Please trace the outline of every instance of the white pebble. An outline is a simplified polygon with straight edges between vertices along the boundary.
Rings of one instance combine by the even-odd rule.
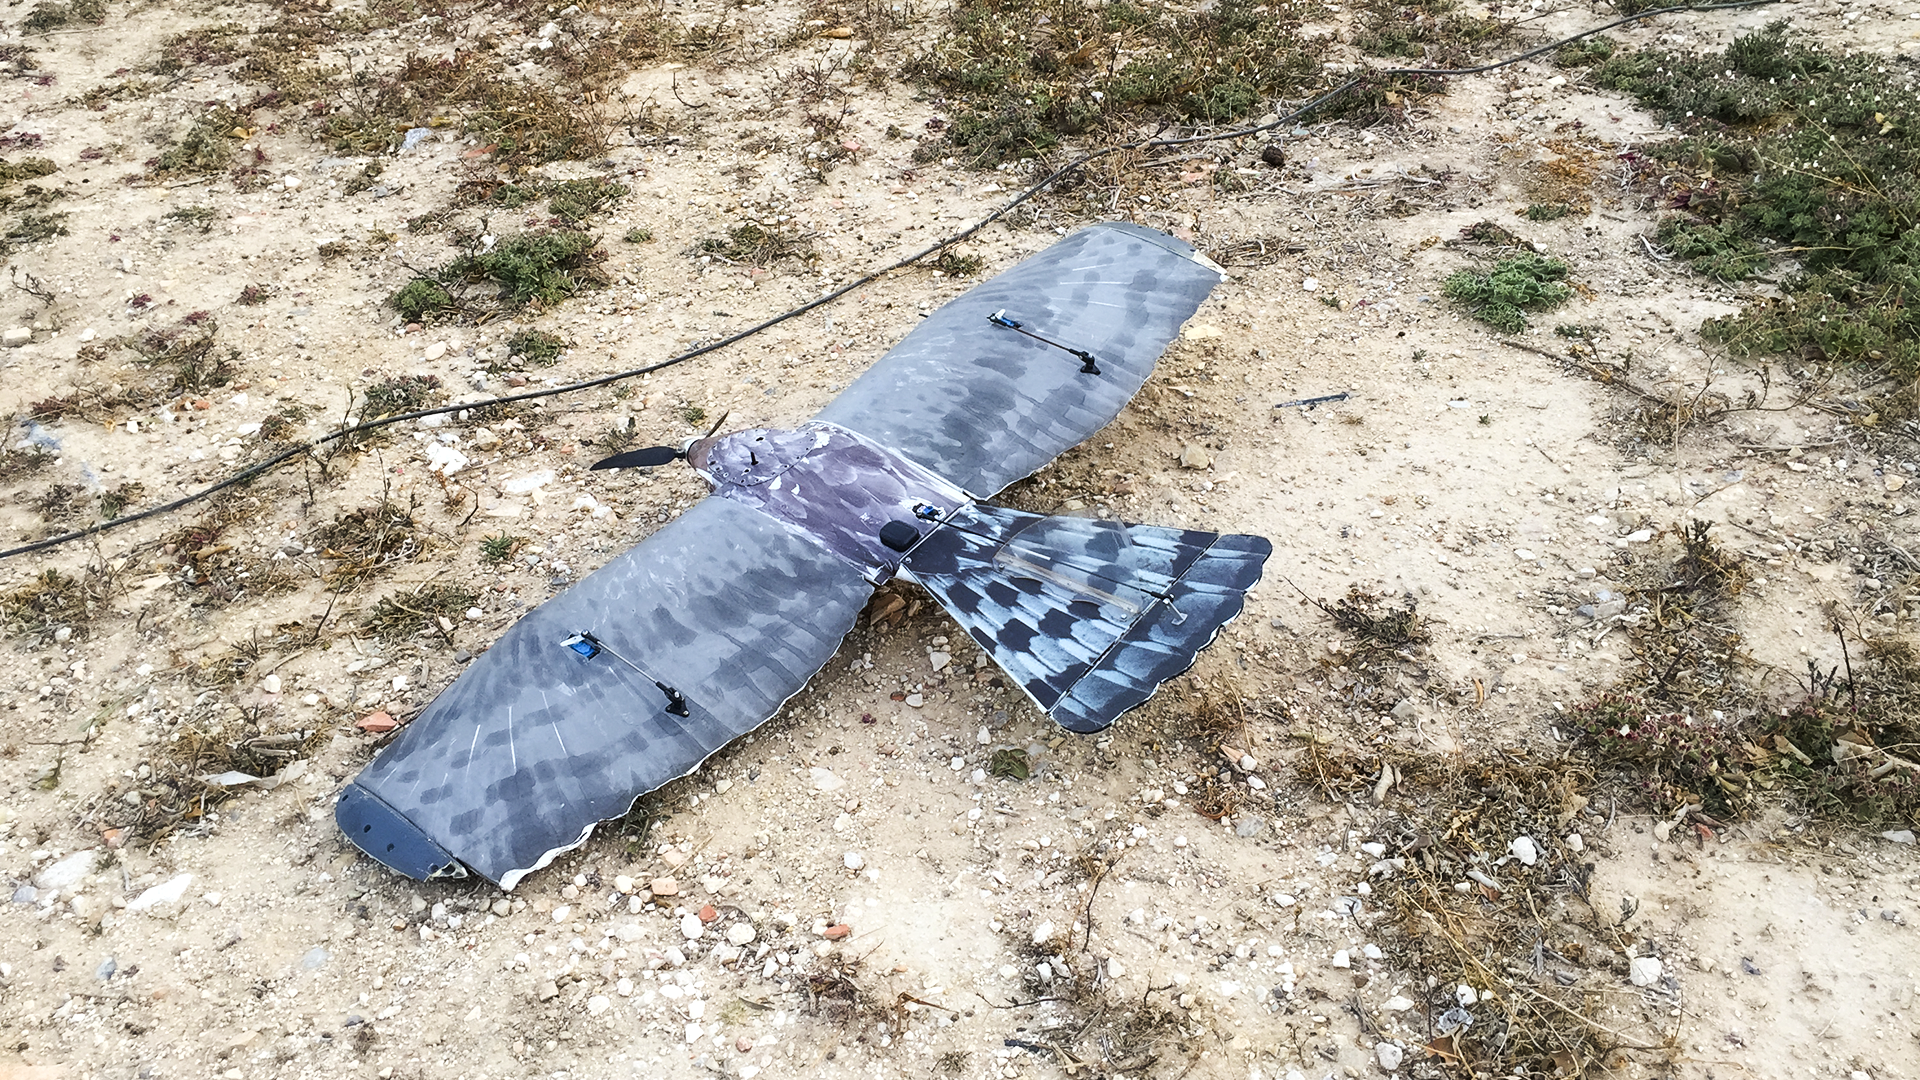
[[[1531,837],[1522,835],[1511,841],[1509,847],[1510,853],[1524,865],[1529,867],[1535,865],[1538,860],[1539,854],[1538,848],[1535,842]]]
[[[689,913],[682,917],[679,924],[682,935],[688,940],[696,940],[702,937],[704,931],[704,927],[697,914]]]
[[[849,852],[845,854],[843,860],[844,865],[848,870],[857,871],[863,869],[865,865],[865,861],[863,856],[857,852]]]
[[[1035,946],[1044,945],[1051,940],[1055,930],[1055,924],[1050,920],[1043,920],[1033,928],[1032,941]]]

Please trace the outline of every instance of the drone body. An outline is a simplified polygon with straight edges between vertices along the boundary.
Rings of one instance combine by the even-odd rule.
[[[693,441],[683,455],[714,491],[675,521],[517,622],[342,792],[335,815],[347,837],[380,862],[415,879],[476,873],[507,889],[657,788],[769,718],[830,659],[876,586],[898,575],[922,584],[1042,709],[1074,732],[1100,731],[1184,669],[1240,609],[1271,548],[1265,539],[1016,512],[979,502],[1108,424],[1145,381],[1159,355],[1219,279],[1218,269],[1178,240],[1128,224],[1086,228],[940,309],[811,421],[792,431],[754,429]],[[611,458],[605,465],[660,464],[677,454],[664,448]]]

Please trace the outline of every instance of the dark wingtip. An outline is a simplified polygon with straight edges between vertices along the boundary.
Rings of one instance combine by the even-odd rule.
[[[342,790],[335,811],[336,822],[348,839],[368,855],[394,871],[417,880],[467,876],[466,867],[407,819],[370,792],[354,783]]]
[[[684,455],[676,448],[665,446],[653,446],[623,452],[601,460],[590,467],[590,471],[621,468],[644,467],[655,467],[668,464]]]

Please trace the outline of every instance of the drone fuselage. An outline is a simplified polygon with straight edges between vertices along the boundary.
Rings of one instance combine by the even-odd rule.
[[[895,575],[905,554],[882,541],[881,531],[893,523],[905,523],[922,535],[973,499],[964,490],[897,453],[837,425],[814,422],[795,430],[757,428],[696,441],[688,450],[689,465],[710,484],[715,495],[748,505],[792,526],[855,566],[876,585]]]

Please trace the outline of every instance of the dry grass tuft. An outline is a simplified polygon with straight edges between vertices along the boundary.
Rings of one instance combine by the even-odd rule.
[[[323,577],[328,587],[347,591],[392,568],[422,558],[434,543],[431,531],[415,518],[416,501],[403,505],[383,495],[381,501],[340,516],[317,532],[315,539],[323,558],[333,561]]]
[[[84,634],[92,620],[104,611],[116,585],[114,577],[107,571],[90,567],[73,574],[50,568],[0,596],[0,618],[14,634],[45,637],[63,629],[71,630],[76,636]]]

